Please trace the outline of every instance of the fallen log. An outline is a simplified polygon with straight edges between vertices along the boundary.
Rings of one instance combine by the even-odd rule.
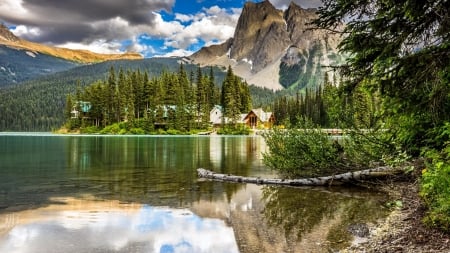
[[[347,183],[355,183],[364,180],[379,178],[399,174],[403,172],[402,170],[396,169],[387,166],[385,167],[380,167],[372,169],[344,173],[331,176],[309,178],[293,179],[270,179],[255,177],[246,177],[226,174],[216,173],[212,171],[201,168],[197,169],[198,176],[201,178],[205,178],[214,180],[231,182],[274,185],[299,186],[320,186],[339,185]]]

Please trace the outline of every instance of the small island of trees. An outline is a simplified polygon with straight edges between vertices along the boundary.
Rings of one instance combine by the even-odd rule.
[[[194,133],[211,130],[210,111],[217,105],[221,105],[223,113],[223,118],[230,119],[225,129],[234,132],[245,132],[249,130],[237,123],[241,113],[246,113],[251,109],[252,103],[248,84],[235,75],[230,66],[221,86],[216,85],[212,67],[206,76],[199,66],[195,72],[187,73],[184,67],[181,63],[178,72],[163,71],[160,76],[150,78],[147,72],[116,70],[111,66],[107,80],[96,81],[83,89],[78,88],[76,94],[69,94],[66,101],[65,116],[67,120],[63,127],[69,131],[79,131],[83,133],[122,134],[175,134]]]

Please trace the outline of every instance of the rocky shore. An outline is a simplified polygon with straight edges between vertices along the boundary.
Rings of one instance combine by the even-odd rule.
[[[369,236],[365,242],[355,244],[341,252],[352,253],[370,252],[385,253],[399,252],[406,253],[450,253],[450,235],[438,230],[430,228],[423,224],[422,220],[425,214],[426,210],[418,194],[418,181],[411,182],[402,182],[384,186],[385,190],[389,193],[392,199],[398,201],[399,205],[392,208],[394,209],[386,219],[378,225],[370,228]]]

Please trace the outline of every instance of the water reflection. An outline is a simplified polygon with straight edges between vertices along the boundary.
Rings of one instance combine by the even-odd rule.
[[[382,194],[377,195],[371,192],[360,189],[322,189],[318,188],[306,189],[271,187],[264,187],[263,192],[263,197],[265,204],[263,211],[264,216],[270,226],[280,229],[284,234],[287,244],[297,252],[305,251],[308,252],[323,252],[327,249],[332,251],[347,246],[351,243],[352,235],[348,232],[349,225],[360,223],[376,223],[377,220],[385,216],[387,211],[382,204],[386,200]]]
[[[0,135],[0,252],[227,252],[276,252],[324,252],[348,244],[349,234],[346,230],[347,224],[372,222],[383,214],[378,196],[372,193],[342,191],[332,192],[324,190],[269,187],[198,180],[195,169],[202,167],[226,173],[248,176],[272,177],[273,172],[263,165],[261,153],[267,150],[262,137],[157,137],[135,136],[131,137],[103,136],[4,136]]]
[[[39,205],[51,203],[48,198],[63,196],[76,196],[82,194],[92,194],[103,199],[115,199],[143,203],[155,206],[188,207],[192,202],[202,198],[211,199],[219,197],[225,192],[230,196],[240,189],[243,185],[233,184],[221,184],[210,182],[198,184],[196,169],[200,167],[247,176],[266,176],[272,173],[262,164],[260,153],[266,148],[263,139],[259,137],[196,137],[100,136],[56,136],[48,135],[0,136],[0,212],[5,208],[17,205]]]
[[[178,252],[238,252],[232,228],[226,225],[224,221],[218,219],[202,218],[185,209],[156,208],[146,205],[133,205],[121,204],[116,201],[106,202],[66,199],[63,205],[50,206],[39,211],[28,211],[20,214],[20,219],[16,219],[16,224],[0,241],[0,252],[18,253],[39,252],[122,252],[159,252],[163,253]]]

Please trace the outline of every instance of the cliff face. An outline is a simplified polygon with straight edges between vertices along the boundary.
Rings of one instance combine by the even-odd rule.
[[[190,57],[194,62],[206,65],[211,64],[227,66],[232,65],[236,73],[255,85],[276,89],[289,88],[295,87],[300,89],[309,86],[317,85],[324,75],[322,65],[328,65],[342,60],[337,51],[337,46],[340,40],[338,35],[328,33],[322,30],[312,29],[309,23],[317,17],[316,11],[312,9],[304,9],[292,2],[286,11],[277,10],[268,0],[260,3],[247,2],[244,6],[236,27],[234,37],[220,46],[213,48],[204,48]]]
[[[230,57],[238,61],[246,59],[253,64],[252,72],[258,72],[281,55],[284,49],[290,44],[289,37],[283,17],[283,12],[274,8],[268,0],[258,4],[256,3],[247,2],[244,7],[236,28],[233,41],[233,46],[230,52]]]

